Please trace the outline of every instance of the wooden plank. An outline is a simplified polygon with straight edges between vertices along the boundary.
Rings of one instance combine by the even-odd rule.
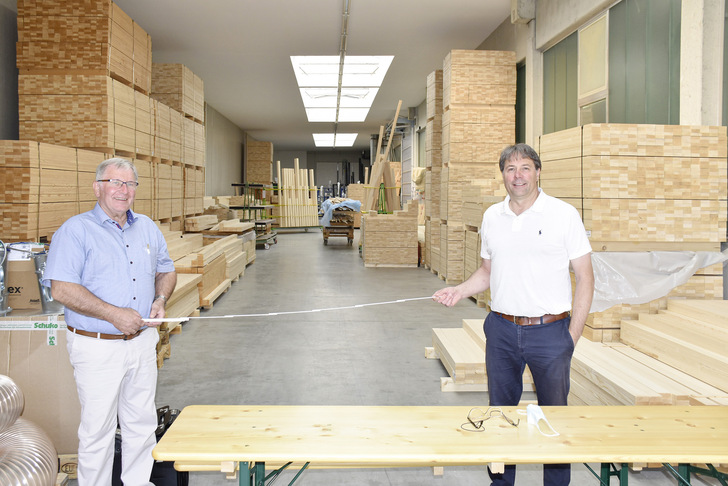
[[[716,353],[692,344],[679,341],[668,334],[647,327],[635,321],[622,321],[621,332],[621,340],[627,344],[672,366],[688,374],[722,390],[728,393],[728,357],[725,353]]]
[[[651,369],[669,378],[681,386],[688,388],[690,389],[689,397],[691,402],[697,400],[702,400],[706,398],[715,399],[725,399],[728,395],[723,391],[691,376],[663,362],[622,343],[611,343],[610,348]]]
[[[484,351],[470,338],[465,330],[461,328],[436,328],[432,330],[433,347],[450,375],[456,383],[486,383]]]
[[[723,327],[728,325],[728,321],[726,317],[728,314],[728,301],[722,300],[674,300],[668,302],[668,310],[672,312],[710,323],[710,324]]]

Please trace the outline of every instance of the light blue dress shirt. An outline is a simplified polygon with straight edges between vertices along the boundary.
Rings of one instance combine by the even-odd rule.
[[[122,228],[96,204],[93,210],[74,216],[66,221],[53,236],[43,277],[43,285],[50,286],[50,280],[63,281],[82,285],[100,299],[115,306],[132,308],[138,311],[143,318],[148,318],[155,295],[155,277],[157,272],[165,273],[174,271],[174,264],[169,256],[163,235],[154,222],[146,216],[127,211],[127,221]],[[65,320],[67,324],[82,330],[112,334],[120,334],[119,330],[107,321],[83,315],[65,308]]]

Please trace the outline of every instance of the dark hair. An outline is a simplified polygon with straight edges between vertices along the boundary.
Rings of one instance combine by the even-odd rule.
[[[536,169],[540,171],[542,163],[539,156],[535,150],[530,146],[524,143],[521,143],[512,145],[505,148],[500,155],[499,164],[500,171],[503,172],[506,162],[515,159],[529,159],[533,161]]]

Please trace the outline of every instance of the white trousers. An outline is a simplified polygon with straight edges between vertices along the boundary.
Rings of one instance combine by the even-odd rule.
[[[105,340],[82,336],[67,331],[67,347],[74,374],[81,406],[81,419],[79,428],[78,473],[78,486],[102,486],[111,484],[117,418],[121,429],[122,443],[122,468],[121,479],[125,486],[153,486],[149,480],[154,460],[151,453],[156,443],[155,431],[157,426],[155,399],[157,375],[156,345],[160,336],[155,328],[149,328],[132,340]]]

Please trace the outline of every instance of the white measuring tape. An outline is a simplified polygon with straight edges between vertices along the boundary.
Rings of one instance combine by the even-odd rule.
[[[239,314],[216,316],[196,316],[177,318],[143,319],[144,322],[149,323],[178,322],[186,322],[192,319],[218,319],[237,318],[262,317],[286,315],[303,314],[340,310],[353,309],[365,307],[391,304],[430,299],[432,299],[432,295],[426,297],[422,297],[401,299],[390,301],[379,302],[327,308],[306,310],[277,312],[248,314]]]

